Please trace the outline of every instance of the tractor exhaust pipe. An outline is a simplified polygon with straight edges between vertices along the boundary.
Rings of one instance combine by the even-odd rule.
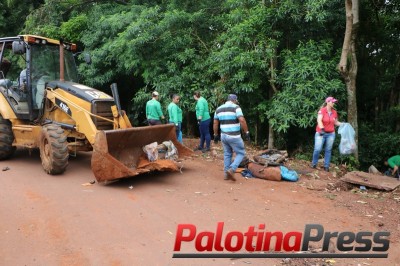
[[[122,109],[119,96],[117,85],[116,83],[112,83],[111,85],[111,89],[115,104],[116,104],[119,115],[122,116]]]
[[[63,41],[61,38],[59,42],[60,44],[59,43],[60,53],[60,81],[64,81],[65,80],[64,77],[64,48]]]

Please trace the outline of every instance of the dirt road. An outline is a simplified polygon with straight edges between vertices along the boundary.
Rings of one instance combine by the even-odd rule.
[[[371,231],[398,230],[400,221],[398,211],[393,214],[381,214],[383,222],[388,215],[396,215],[390,228],[383,226],[349,206],[357,206],[358,196],[347,191],[336,193],[336,200],[328,196],[325,190],[310,190],[304,181],[310,181],[310,177],[304,174],[297,183],[267,181],[259,179],[246,179],[238,175],[238,182],[224,181],[222,177],[222,162],[203,155],[183,162],[182,173],[155,173],[127,179],[107,186],[96,184],[86,186],[82,185],[95,179],[90,169],[90,154],[80,153],[77,158],[71,158],[66,173],[60,176],[48,176],[42,169],[38,152],[33,152],[30,156],[27,150],[19,150],[11,160],[0,162],[0,170],[9,166],[8,171],[0,171],[0,265],[189,265],[280,265],[284,263],[290,265],[345,265],[400,265],[400,258],[398,234],[391,235],[388,259],[336,259],[328,261],[321,259],[295,259],[282,261],[282,259],[192,259],[172,258],[177,224],[195,224],[198,230],[215,232],[218,222],[224,222],[226,232],[235,231],[245,232],[249,226],[265,225],[267,231],[303,231],[306,224],[322,224],[327,231]],[[194,244],[183,243],[182,248],[184,252],[194,252]],[[379,214],[371,213],[374,218],[379,219]],[[345,193],[351,197],[342,198]]]

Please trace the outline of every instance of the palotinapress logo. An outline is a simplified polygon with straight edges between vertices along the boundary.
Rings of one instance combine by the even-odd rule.
[[[306,224],[303,232],[293,231],[285,233],[280,231],[271,232],[266,230],[265,224],[259,224],[258,227],[250,226],[246,232],[234,231],[228,232],[224,232],[224,222],[218,222],[215,232],[209,231],[204,231],[198,232],[197,227],[192,224],[179,224],[177,228],[174,249],[173,258],[387,258],[390,242],[389,240],[390,232],[372,232],[368,231],[352,232],[348,231],[340,232],[326,232],[323,226],[319,224]],[[318,242],[322,247],[321,252],[317,253],[313,253],[309,252],[309,245]],[[331,242],[335,243],[335,252],[330,251],[329,247]],[[194,246],[196,253],[186,253],[182,250],[186,249],[193,250]]]

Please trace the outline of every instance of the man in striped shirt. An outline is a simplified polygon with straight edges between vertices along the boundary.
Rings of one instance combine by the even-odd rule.
[[[230,94],[226,103],[218,107],[214,115],[214,122],[213,126],[214,134],[214,142],[217,143],[220,139],[222,143],[224,151],[224,180],[230,180],[228,179],[235,181],[234,173],[245,156],[244,142],[241,136],[241,128],[245,134],[245,139],[249,142],[250,136],[247,124],[240,107],[238,104],[237,96],[234,94]],[[218,132],[219,127],[221,131],[221,137],[219,137]],[[233,151],[236,155],[232,163]]]

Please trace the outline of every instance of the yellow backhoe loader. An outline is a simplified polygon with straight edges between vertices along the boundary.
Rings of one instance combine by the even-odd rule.
[[[22,35],[14,37],[0,38],[0,160],[9,159],[17,147],[39,148],[43,168],[49,174],[56,175],[64,172],[68,164],[69,154],[79,151],[92,151],[91,167],[97,182],[105,182],[133,176],[151,171],[174,171],[179,169],[174,160],[162,159],[150,161],[143,150],[143,146],[156,142],[160,144],[165,141],[171,141],[177,149],[179,157],[190,156],[192,151],[178,142],[173,124],[141,127],[133,127],[125,113],[121,108],[116,84],[111,85],[113,97],[101,91],[78,83],[78,76],[73,54],[76,50],[75,44],[33,35]]]

